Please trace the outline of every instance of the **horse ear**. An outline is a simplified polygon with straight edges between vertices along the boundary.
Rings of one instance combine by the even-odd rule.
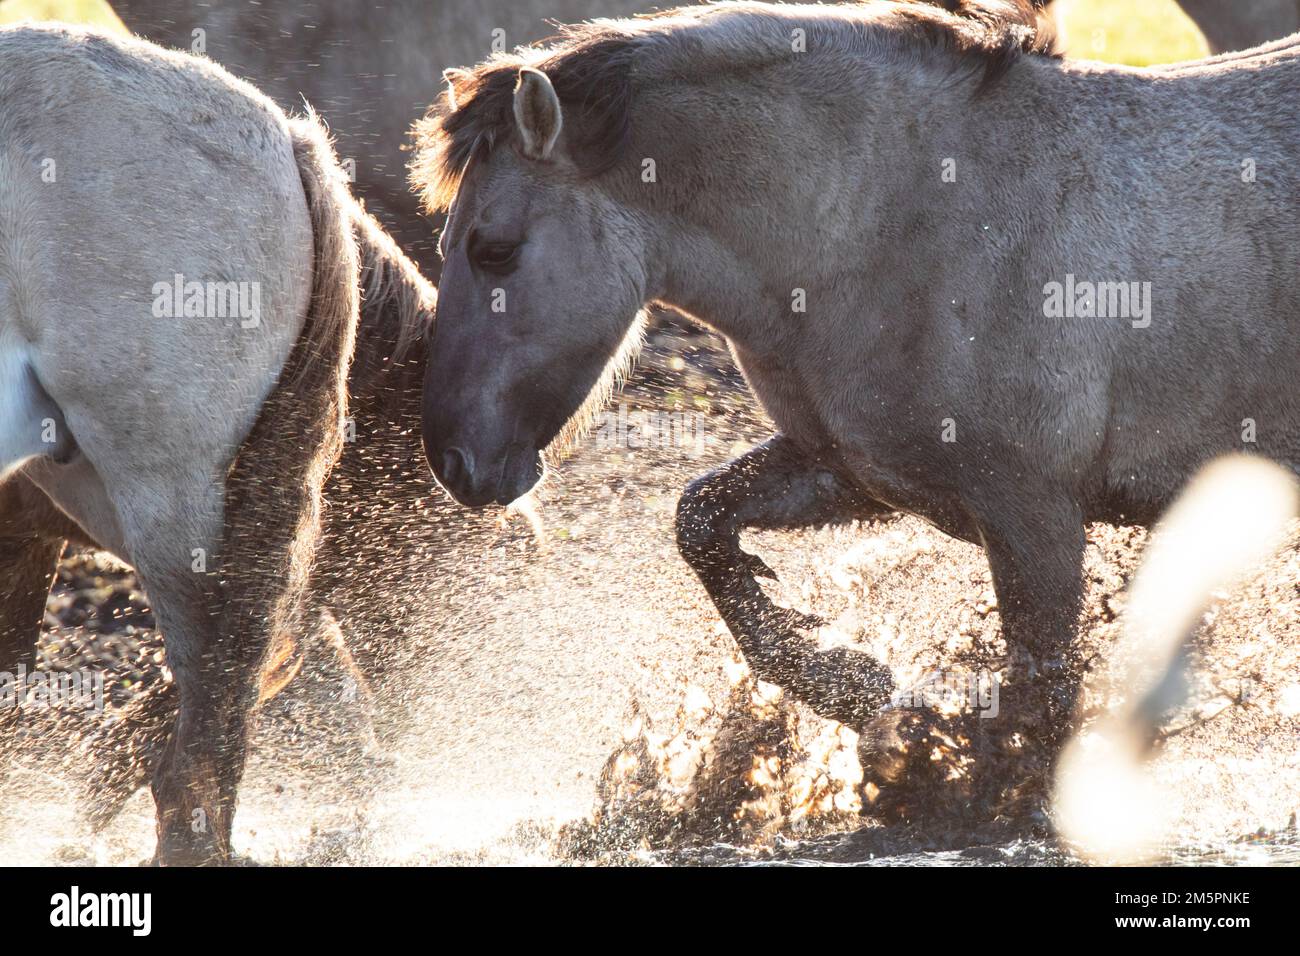
[[[472,77],[472,73],[467,70],[456,68],[447,68],[442,75],[447,86],[446,93],[448,103],[452,110],[459,109],[459,91],[464,88]]]
[[[525,155],[536,160],[545,160],[549,158],[562,127],[562,119],[560,103],[550,80],[542,71],[524,67],[520,69],[513,99],[513,111],[520,134]]]

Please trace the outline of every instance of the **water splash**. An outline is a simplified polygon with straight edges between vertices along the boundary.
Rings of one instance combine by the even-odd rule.
[[[580,447],[538,497],[547,535],[544,549],[527,523],[453,509],[424,481],[417,504],[395,511],[379,500],[358,506],[350,539],[352,613],[337,622],[371,686],[359,689],[324,636],[309,638],[303,672],[259,717],[235,831],[236,851],[260,863],[574,862],[595,857],[619,862],[902,861],[940,864],[1066,862],[1073,858],[1047,838],[970,828],[917,832],[896,786],[872,791],[850,734],[750,684],[734,670],[734,648],[701,588],[676,553],[671,522],[678,493],[689,479],[767,436],[770,427],[749,403],[726,360],[697,336],[650,347],[624,398],[632,407],[705,412],[705,449]],[[1299,608],[1293,597],[1300,559],[1294,550],[1277,554],[1243,591],[1216,607],[1196,646],[1193,697],[1152,769],[1166,794],[1192,796],[1195,813],[1177,810],[1163,860],[1295,859],[1286,821],[1300,803]],[[943,666],[981,667],[1005,653],[986,561],[976,548],[949,540],[919,521],[905,520],[834,530],[755,534],[748,542],[782,575],[773,597],[834,621],[833,641],[854,642],[889,664],[903,685]],[[96,782],[70,737],[33,724],[14,770],[0,787],[0,860],[13,863],[137,863],[153,851],[152,807],[147,792],[138,792],[105,830],[94,837],[77,817],[78,789]],[[1137,530],[1096,527],[1089,534],[1084,648],[1103,668],[1120,633],[1126,584],[1146,535]],[[143,649],[130,685],[137,693],[159,677],[155,635],[135,617],[113,633],[115,641]],[[62,654],[105,653],[99,630],[85,622],[48,628],[46,645]],[[937,787],[964,752],[959,734],[932,760],[933,746],[911,751]],[[372,471],[381,482],[402,464],[377,456]],[[620,815],[626,807],[625,838],[601,843]],[[602,774],[612,755],[624,755],[617,777]],[[642,723],[627,734],[632,700]],[[101,593],[86,610],[98,614],[109,600]],[[1105,703],[1094,693],[1084,706],[1097,711]],[[601,838],[581,849],[583,831]]]

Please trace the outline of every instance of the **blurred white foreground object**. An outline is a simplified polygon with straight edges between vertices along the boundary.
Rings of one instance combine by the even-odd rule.
[[[1171,807],[1157,787],[1147,765],[1162,717],[1187,700],[1187,645],[1216,591],[1228,589],[1270,557],[1281,543],[1288,523],[1297,513],[1299,499],[1294,475],[1263,458],[1231,455],[1201,469],[1152,534],[1132,589],[1112,681],[1104,690],[1115,709],[1067,744],[1058,768],[1055,802],[1058,830],[1087,857],[1100,862],[1131,863],[1147,858],[1164,836]]]

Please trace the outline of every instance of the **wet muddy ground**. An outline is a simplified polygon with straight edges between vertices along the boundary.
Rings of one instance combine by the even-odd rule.
[[[261,709],[236,826],[236,847],[250,862],[275,864],[479,862],[1052,864],[1077,862],[1041,816],[976,823],[961,811],[961,782],[970,744],[961,734],[917,740],[893,775],[865,769],[856,735],[751,682],[703,591],[675,552],[671,523],[678,493],[689,479],[767,437],[769,428],[713,339],[657,333],[621,396],[539,495],[540,537],[523,516],[467,516],[427,484],[414,490],[421,520],[397,521],[355,544],[356,593],[387,613],[324,621],[302,640],[305,664],[296,681]],[[1198,645],[1193,705],[1170,717],[1156,766],[1177,824],[1162,858],[1170,862],[1300,862],[1293,814],[1300,805],[1300,563],[1293,534],[1290,547],[1212,610]],[[63,562],[44,625],[43,653],[53,667],[106,666],[108,710],[102,715],[23,714],[23,739],[0,793],[0,860],[15,863],[134,863],[152,851],[152,807],[145,789],[96,835],[77,813],[103,786],[102,754],[86,750],[87,739],[123,738],[122,708],[168,679],[154,622],[129,570],[100,555],[75,554]],[[941,667],[948,676],[997,667],[999,617],[984,556],[913,518],[867,525],[748,537],[781,578],[769,593],[831,622],[820,641],[858,644],[889,664],[902,687]],[[1103,674],[1145,532],[1097,526],[1090,529],[1082,648]],[[359,682],[334,649],[341,642],[375,667]],[[627,438],[639,411],[659,414],[651,433]],[[1005,771],[1008,791],[1043,785]],[[1085,716],[1107,703],[1089,694]]]

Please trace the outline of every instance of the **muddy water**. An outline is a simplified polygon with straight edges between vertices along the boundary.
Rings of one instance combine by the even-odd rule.
[[[472,522],[431,490],[433,520],[371,543],[356,561],[370,576],[359,586],[399,611],[400,625],[340,621],[348,643],[378,646],[386,671],[359,689],[321,632],[308,641],[304,673],[260,714],[236,826],[236,847],[250,862],[270,864],[582,862],[716,864],[779,863],[973,865],[1065,865],[1076,861],[1039,820],[1013,831],[926,818],[924,825],[882,811],[907,801],[864,788],[856,736],[749,682],[708,600],[674,550],[671,517],[685,481],[766,437],[768,428],[711,342],[657,340],[620,400],[627,408],[688,416],[659,420],[668,441],[628,441],[617,420],[582,443],[539,497],[543,542],[521,516]],[[1214,609],[1201,640],[1195,704],[1173,718],[1156,767],[1177,823],[1161,859],[1177,863],[1300,863],[1292,815],[1300,804],[1300,601],[1300,561],[1293,547]],[[983,555],[910,518],[875,525],[752,537],[748,541],[781,576],[773,596],[832,621],[823,641],[858,643],[890,664],[902,685],[950,663],[997,659],[998,615]],[[95,787],[95,769],[75,748],[86,727],[37,717],[0,794],[0,863],[137,863],[152,850],[152,808],[147,792],[137,793],[105,831],[94,835],[76,818],[80,791]],[[118,687],[119,700],[162,678],[148,616],[120,592],[129,580],[106,570],[95,587],[69,585],[55,596],[45,640],[61,654],[106,652],[94,615],[117,613],[113,651],[130,683]],[[1098,526],[1090,531],[1085,647],[1103,670],[1143,534]],[[402,550],[453,537],[456,544],[426,563],[400,560]],[[89,623],[65,612],[78,594]],[[959,742],[935,760],[960,760]]]

